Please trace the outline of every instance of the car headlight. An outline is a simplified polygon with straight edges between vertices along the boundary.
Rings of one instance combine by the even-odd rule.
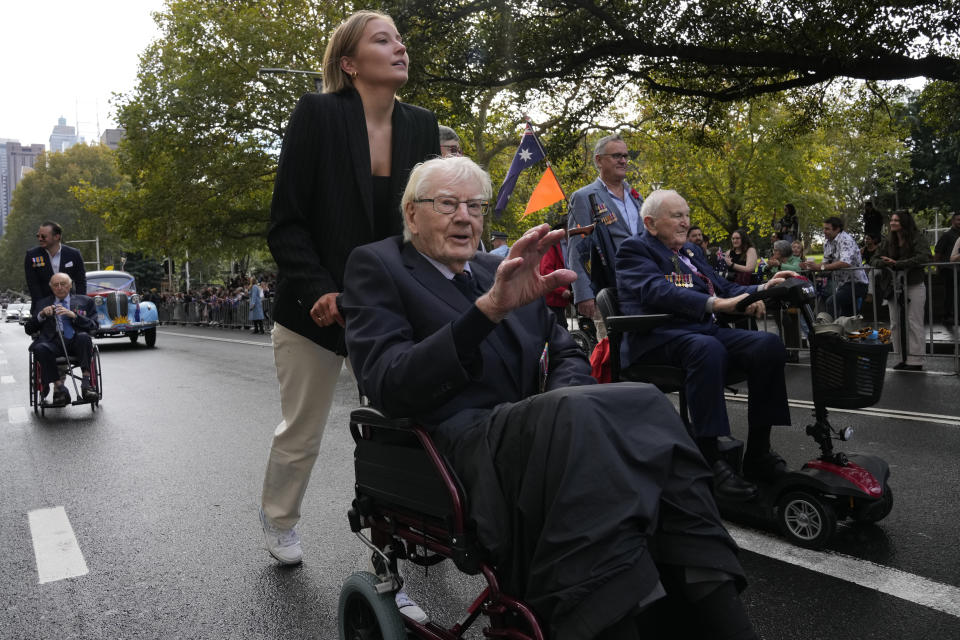
[[[101,306],[104,304],[104,300],[102,296],[95,296],[94,298],[95,306]]]
[[[137,294],[133,294],[130,299],[133,304],[139,304],[140,302],[140,296]]]

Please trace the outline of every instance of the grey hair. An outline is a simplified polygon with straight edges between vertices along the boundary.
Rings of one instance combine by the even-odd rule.
[[[443,125],[438,125],[439,133],[439,141],[441,145],[447,142],[453,141],[459,143],[460,143],[460,139],[455,130],[450,127]]]
[[[677,191],[670,189],[660,189],[652,192],[644,199],[639,215],[641,222],[647,217],[656,219],[659,215],[662,202],[668,197],[672,195],[681,197]]]
[[[597,169],[599,169],[599,165],[597,161],[597,156],[605,152],[605,147],[611,142],[619,141],[620,142],[625,142],[619,133],[608,135],[599,139],[595,145],[594,150],[594,164]]]
[[[782,258],[787,258],[791,256],[793,252],[792,247],[792,243],[788,241],[784,240],[776,240],[773,245],[773,250],[779,253]]]
[[[427,189],[434,186],[437,181],[441,179],[454,184],[471,181],[479,185],[481,189],[481,196],[488,201],[492,195],[492,186],[489,176],[486,171],[469,158],[464,156],[452,156],[445,158],[434,158],[418,164],[414,167],[409,176],[406,188],[401,200],[401,214],[403,221],[403,240],[409,243],[412,239],[412,234],[408,227],[405,213],[407,204],[428,195]]]

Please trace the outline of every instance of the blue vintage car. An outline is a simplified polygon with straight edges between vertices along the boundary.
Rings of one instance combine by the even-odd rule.
[[[93,298],[97,311],[98,328],[95,338],[127,336],[134,344],[142,333],[147,347],[154,347],[158,322],[158,313],[155,303],[147,301],[142,301],[136,291],[135,277],[124,271],[107,270],[86,272],[87,286],[87,295]]]

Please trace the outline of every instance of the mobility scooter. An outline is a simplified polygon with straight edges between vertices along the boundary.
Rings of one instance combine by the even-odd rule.
[[[880,521],[891,512],[894,496],[888,484],[889,468],[885,461],[875,456],[834,451],[833,441],[846,441],[852,436],[852,428],[836,429],[829,423],[827,408],[861,408],[873,405],[880,399],[890,344],[855,342],[828,327],[815,326],[811,305],[816,296],[813,284],[804,278],[792,278],[782,284],[748,296],[737,305],[741,311],[757,300],[774,300],[798,308],[810,327],[811,371],[815,420],[805,431],[819,444],[821,455],[798,469],[789,471],[773,483],[761,483],[759,496],[747,502],[717,500],[722,515],[776,524],[793,544],[814,549],[825,547],[833,535],[838,521],[850,517],[856,522],[872,523]],[[598,293],[597,302],[610,338],[611,379],[652,383],[666,393],[679,392],[679,413],[689,427],[684,371],[678,366],[638,363],[623,368],[619,362],[620,346],[624,334],[632,331],[647,332],[674,319],[670,314],[620,316],[615,288],[606,288]],[[743,442],[730,438],[722,438],[720,447],[731,466],[742,470]],[[732,370],[727,373],[726,385],[735,385],[747,379],[744,372]]]

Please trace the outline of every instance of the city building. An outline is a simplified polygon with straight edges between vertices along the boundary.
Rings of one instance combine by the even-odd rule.
[[[120,140],[124,137],[125,129],[121,128],[115,129],[106,129],[100,137],[100,143],[108,147],[113,150],[117,150]]]
[[[0,145],[0,237],[5,232],[7,216],[9,215],[13,191],[25,173],[31,170],[37,159],[45,152],[44,144],[35,144],[24,146],[14,140],[1,140]]]
[[[58,118],[58,124],[54,127],[49,139],[49,148],[51,153],[56,152],[61,152],[73,146],[81,141],[74,126],[67,126],[65,117]]]

